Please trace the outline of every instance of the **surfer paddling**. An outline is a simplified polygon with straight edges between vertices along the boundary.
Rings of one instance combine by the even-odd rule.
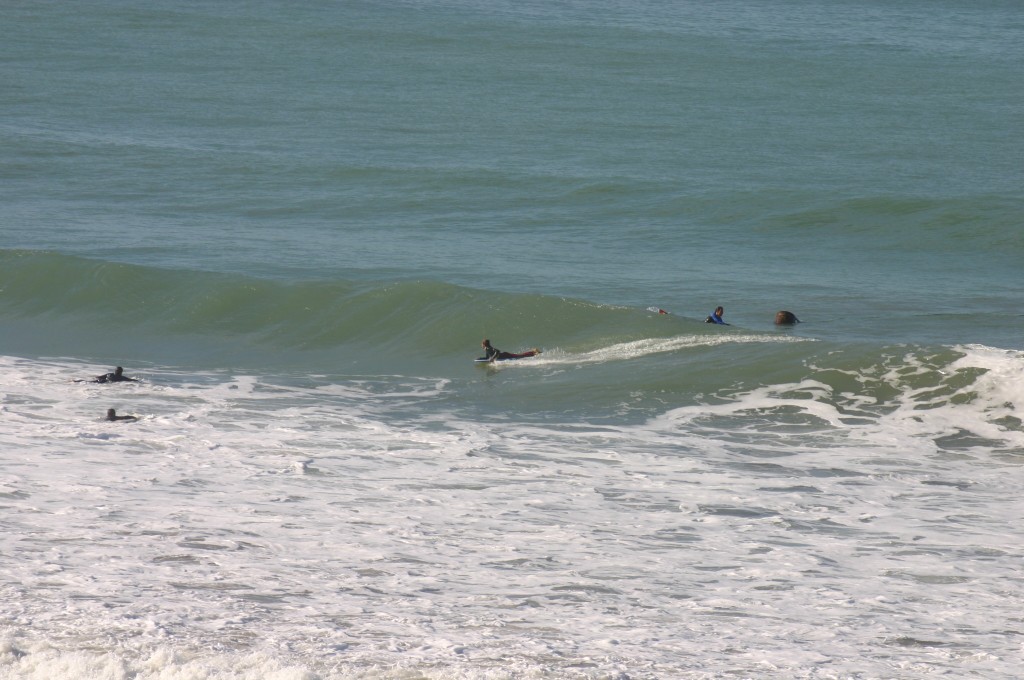
[[[718,306],[711,315],[708,316],[705,321],[707,323],[722,325],[730,325],[723,321],[724,309],[722,306]]]
[[[521,353],[515,353],[505,352],[493,347],[488,339],[483,339],[481,345],[486,355],[477,360],[492,363],[496,361],[500,361],[530,357],[542,353],[539,349],[535,348]]]
[[[139,419],[133,415],[127,415],[123,416],[117,415],[115,409],[111,408],[107,410],[107,412],[105,420],[110,421],[135,421]]]
[[[88,382],[106,384],[106,383],[123,382],[139,382],[138,379],[128,377],[123,375],[123,369],[121,366],[117,366],[113,372],[108,373],[98,376],[92,380],[77,380],[74,382]]]
[[[801,322],[800,321],[793,312],[783,310],[777,312],[774,323],[777,325],[794,325]]]

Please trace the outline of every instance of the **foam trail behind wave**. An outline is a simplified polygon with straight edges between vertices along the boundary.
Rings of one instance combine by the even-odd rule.
[[[813,339],[789,336],[768,334],[722,334],[720,335],[689,335],[666,338],[647,338],[626,342],[618,343],[592,350],[580,352],[570,352],[559,349],[545,350],[540,356],[506,365],[539,366],[606,363],[632,360],[655,355],[676,352],[693,348],[716,347],[734,344],[738,345],[759,344],[784,344],[800,342],[813,342]]]

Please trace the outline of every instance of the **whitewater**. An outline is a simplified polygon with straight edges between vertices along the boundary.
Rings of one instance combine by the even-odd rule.
[[[829,405],[827,386],[813,380],[752,391],[714,405],[677,408],[633,426],[594,425],[579,421],[526,423],[496,413],[482,422],[441,407],[449,382],[395,378],[271,380],[260,376],[151,370],[138,385],[74,383],[97,368],[66,361],[4,360],[3,498],[3,677],[161,678],[534,677],[925,677],[937,673],[1011,678],[1019,661],[1021,527],[1016,477],[1024,435],[990,423],[1009,416],[1004,398],[1021,399],[1021,355],[967,347],[956,368],[992,368],[988,379],[1002,390],[984,404],[957,405],[957,398],[928,401],[908,392],[901,406],[873,415],[871,404]],[[500,371],[519,376],[554,369],[524,362]],[[108,404],[141,420],[112,423],[102,419]],[[959,437],[952,424],[978,424],[976,438]]]

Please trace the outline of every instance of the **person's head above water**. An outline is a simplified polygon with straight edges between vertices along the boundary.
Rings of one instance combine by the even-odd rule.
[[[120,376],[123,374],[123,367],[119,366],[117,366],[114,371],[115,375]]]
[[[491,346],[490,341],[490,340],[486,338],[482,340],[481,346],[485,348],[489,348]]]
[[[792,312],[783,310],[784,311],[778,311],[775,318],[775,325],[793,325],[801,322]]]
[[[706,323],[710,323],[724,325],[729,325],[721,318],[724,313],[724,307],[720,306],[717,306],[712,314],[708,316],[705,320]]]

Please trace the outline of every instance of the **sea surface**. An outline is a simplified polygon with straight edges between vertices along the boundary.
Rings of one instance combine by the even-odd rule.
[[[8,0],[0,43],[0,680],[530,680],[1020,678],[1024,656],[1024,6],[1017,0],[518,0],[272,1]],[[538,358],[476,365],[484,337],[506,352],[541,348]],[[90,383],[118,365],[139,382]],[[776,311],[793,311],[802,323],[776,327]],[[729,326],[703,322],[721,304]],[[136,421],[105,421],[107,408]]]

